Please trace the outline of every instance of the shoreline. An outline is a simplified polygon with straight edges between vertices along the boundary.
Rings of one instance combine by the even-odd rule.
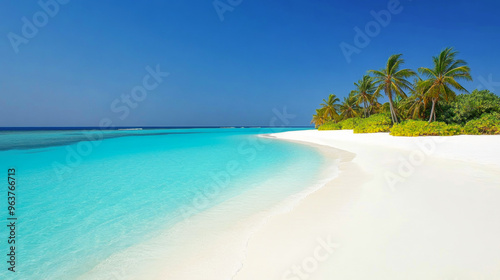
[[[350,131],[319,132],[314,129],[270,134],[258,136],[310,146],[322,153],[326,165],[315,184],[305,187],[301,192],[290,195],[269,207],[240,219],[233,219],[224,215],[251,203],[259,194],[259,190],[230,200],[197,215],[189,222],[178,225],[165,235],[120,253],[79,279],[97,279],[111,275],[133,279],[140,277],[150,279],[229,279],[233,280],[268,279],[437,279],[471,278],[494,279],[500,278],[500,241],[496,240],[500,232],[500,189],[497,182],[500,175],[500,149],[489,151],[487,143],[500,142],[500,136],[488,137],[428,137],[395,137],[384,134],[354,134]],[[402,162],[412,162],[412,155],[419,155],[423,155],[423,162],[413,166],[413,170],[395,186],[390,187],[384,175],[390,172],[397,174]],[[141,263],[123,263],[119,261],[137,255],[141,256]],[[270,188],[280,181],[266,182],[260,189]],[[217,230],[213,230],[214,215],[224,217],[217,221]],[[155,252],[159,247],[169,248],[170,252]],[[195,239],[185,233],[203,233]],[[110,272],[117,268],[123,269],[128,273]],[[130,269],[139,266],[147,269]]]
[[[500,149],[493,145],[500,142],[500,136],[403,137],[393,137],[385,133],[373,134],[354,134],[350,131],[322,131],[311,130],[273,134],[278,139],[323,145],[354,153],[355,157],[345,165],[339,176],[328,186],[302,201],[293,211],[275,218],[253,238],[244,269],[235,279],[435,279],[498,279],[500,275],[498,265],[500,258],[500,204]],[[337,247],[325,258],[315,258],[314,251],[327,234],[331,235]],[[399,176],[403,179],[392,187],[387,179],[387,173]],[[303,228],[301,234],[290,234],[289,229],[297,228],[297,219]],[[269,240],[287,235],[288,242],[277,244]],[[273,257],[269,257],[269,251],[275,252]]]
[[[298,274],[294,276],[293,271],[305,260],[315,259],[315,252],[322,247],[326,255],[315,260],[318,264],[326,260],[319,260],[324,257],[327,261],[335,250],[341,250],[341,245],[336,242],[337,236],[335,229],[346,223],[341,214],[343,210],[352,207],[360,197],[361,188],[347,186],[354,181],[359,187],[369,180],[369,175],[363,172],[353,161],[356,157],[355,153],[334,147],[293,138],[282,138],[279,132],[267,136],[286,141],[314,147],[320,150],[325,157],[337,157],[338,175],[329,179],[323,186],[302,199],[289,211],[272,217],[271,221],[254,236],[249,245],[247,260],[244,267],[234,280],[252,279],[324,279],[322,278],[313,278],[314,275],[304,270],[304,274]],[[330,216],[324,214],[322,206],[329,204],[329,210],[333,210]],[[311,270],[320,270],[319,266]],[[356,178],[351,180],[355,174]]]
[[[309,145],[323,158],[326,164],[322,167],[313,181],[309,181],[301,190],[284,196],[278,200],[273,196],[277,194],[266,190],[271,190],[278,184],[283,184],[283,179],[277,178],[263,180],[262,184],[257,187],[203,211],[175,225],[160,236],[129,248],[112,256],[77,279],[107,279],[116,275],[125,279],[237,279],[238,272],[244,266],[248,242],[252,239],[255,232],[257,232],[273,218],[293,210],[301,201],[322,187],[338,175],[338,168],[336,164],[338,151],[318,145]],[[264,194],[272,195],[269,197],[262,197],[266,202],[260,202],[255,206],[255,199]],[[142,256],[139,264],[132,262],[133,256]],[[168,252],[164,250],[159,252],[154,248],[168,248]],[[197,238],[193,238],[192,233],[198,233]],[[133,266],[142,268],[132,270]],[[130,262],[122,263],[129,258]]]

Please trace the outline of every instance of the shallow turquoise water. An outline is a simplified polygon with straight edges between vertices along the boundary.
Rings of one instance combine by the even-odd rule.
[[[266,180],[283,176],[294,183],[276,189],[281,198],[302,190],[317,174],[323,161],[322,157],[315,149],[291,143],[257,137],[258,134],[291,130],[293,129],[174,129],[160,130],[87,132],[83,131],[7,132],[0,133],[0,169],[6,183],[8,168],[15,168],[17,184],[16,195],[16,273],[7,271],[8,232],[6,226],[1,226],[0,235],[4,240],[0,241],[3,258],[0,279],[74,279],[92,269],[111,255],[152,238],[181,220],[238,195]],[[0,213],[3,222],[7,220],[7,184],[4,184]]]

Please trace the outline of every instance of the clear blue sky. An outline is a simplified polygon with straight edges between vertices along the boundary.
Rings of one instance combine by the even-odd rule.
[[[82,1],[72,0],[44,19],[42,7],[35,1],[2,1],[0,5],[1,26],[0,55],[0,126],[99,126],[100,119],[107,118],[116,126],[203,126],[268,125],[274,116],[273,109],[282,110],[286,105],[288,113],[296,115],[288,125],[308,125],[314,110],[330,92],[344,98],[368,69],[381,69],[391,54],[403,53],[407,67],[415,69],[422,66],[431,66],[431,57],[447,46],[453,46],[470,65],[475,82],[464,84],[469,91],[482,85],[479,77],[500,82],[498,51],[500,44],[500,4],[497,0],[477,1],[459,1],[401,0],[398,13],[392,15],[390,20],[348,63],[340,47],[342,42],[355,46],[355,26],[363,29],[374,19],[370,12],[388,10],[388,0],[341,1],[321,0],[245,0],[224,13],[222,22],[211,0],[175,1]],[[159,65],[161,71],[170,73],[160,84],[124,116],[122,96],[129,95],[136,86],[141,86],[148,66],[154,68]],[[33,15],[40,28],[23,36],[23,17],[33,24]],[[13,34],[17,35],[17,54],[11,42]],[[238,4],[238,0],[221,0],[218,2]],[[495,83],[496,92],[500,92],[500,83]],[[114,99],[116,108],[110,109]],[[156,81],[148,80],[149,86]]]

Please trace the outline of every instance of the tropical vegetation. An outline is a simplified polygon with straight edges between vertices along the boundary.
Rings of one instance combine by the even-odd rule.
[[[379,93],[382,89],[389,100],[391,118],[393,123],[398,123],[397,112],[393,99],[395,97],[406,98],[407,96],[404,90],[410,90],[414,87],[407,79],[417,74],[412,69],[400,69],[405,60],[401,59],[402,54],[396,54],[389,57],[386,67],[380,70],[369,70],[368,72],[374,75],[374,81],[377,86],[376,93]]]
[[[352,91],[341,101],[336,95],[332,94],[326,99],[316,111],[312,121],[319,130],[332,130],[351,129],[356,133],[365,133],[388,132],[395,136],[422,136],[439,135],[448,136],[462,134],[500,134],[500,97],[488,90],[475,90],[469,93],[461,83],[465,81],[473,81],[466,61],[458,58],[458,52],[452,48],[446,48],[433,58],[431,68],[420,67],[417,72],[403,67],[405,61],[400,53],[390,56],[384,68],[377,70],[370,70],[355,83]],[[383,93],[388,101],[382,104],[378,102]]]

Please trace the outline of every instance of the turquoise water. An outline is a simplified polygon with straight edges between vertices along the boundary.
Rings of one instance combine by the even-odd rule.
[[[0,235],[4,240],[0,241],[3,258],[0,279],[74,279],[88,272],[112,255],[156,236],[180,221],[239,195],[267,180],[286,176],[287,180],[295,182],[275,189],[281,198],[300,191],[316,176],[324,158],[313,148],[277,140],[257,137],[258,134],[286,131],[294,129],[247,128],[243,129],[178,129],[127,131],[93,131],[0,132],[0,153],[1,171],[6,181],[8,168],[16,168],[16,268],[16,273],[7,271],[8,233],[6,225],[1,227]],[[0,213],[3,222],[7,220],[7,184],[4,184]]]

